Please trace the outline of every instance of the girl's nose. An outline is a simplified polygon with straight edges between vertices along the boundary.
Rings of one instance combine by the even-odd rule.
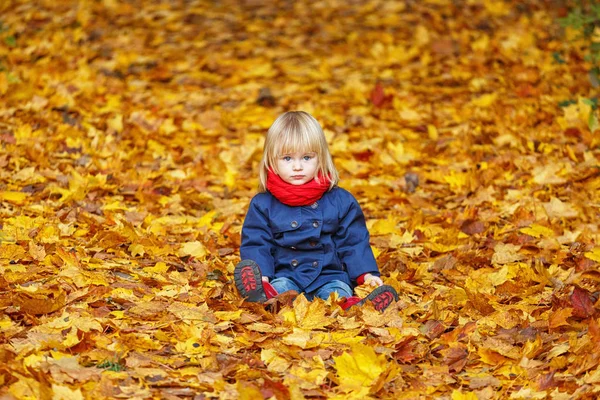
[[[294,160],[293,167],[294,170],[301,170],[302,168],[302,164],[300,160]]]

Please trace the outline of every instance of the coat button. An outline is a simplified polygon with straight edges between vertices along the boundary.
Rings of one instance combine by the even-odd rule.
[[[293,267],[297,267],[298,265],[298,261],[294,259],[294,260],[291,261],[292,268]]]
[[[316,241],[310,241],[309,244],[312,248],[313,247],[317,246],[318,242]]]
[[[313,209],[316,209],[318,206],[318,202],[314,202],[310,207]]]
[[[318,267],[318,262],[316,261],[315,260],[312,264],[313,267]]]
[[[318,228],[319,227],[319,223],[318,221],[314,221],[312,224],[312,225],[314,228]]]
[[[291,223],[291,227],[294,228],[296,228],[298,226],[298,222],[296,221],[292,221]]]

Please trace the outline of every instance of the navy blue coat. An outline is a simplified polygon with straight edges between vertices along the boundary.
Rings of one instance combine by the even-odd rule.
[[[357,278],[367,272],[379,277],[379,271],[369,243],[369,233],[366,227],[364,215],[356,199],[347,190],[336,187],[327,192],[314,205],[293,207],[283,204],[269,192],[260,193],[252,199],[243,225],[240,252],[241,258],[254,260],[260,267],[263,274],[271,279],[278,277],[286,277],[294,280],[304,292],[311,292],[332,280],[340,280],[353,287]]]

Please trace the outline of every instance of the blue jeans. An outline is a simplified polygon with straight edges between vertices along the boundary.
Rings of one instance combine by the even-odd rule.
[[[339,280],[333,280],[312,291],[313,292],[304,293],[308,301],[312,300],[316,297],[318,297],[325,300],[329,298],[330,293],[337,292],[340,297],[351,297],[353,294],[352,288],[344,282]],[[282,277],[273,279],[270,283],[279,294],[290,290],[294,290],[300,293],[302,291],[295,282],[288,278]]]

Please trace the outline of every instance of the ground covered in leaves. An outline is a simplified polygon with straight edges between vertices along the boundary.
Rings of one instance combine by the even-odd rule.
[[[134,0],[8,1],[0,5],[0,391],[4,399],[160,398],[169,399],[435,398],[444,399],[595,399],[600,393],[600,327],[599,135],[595,95],[583,57],[587,45],[559,27],[555,19],[566,12],[560,1],[316,1],[138,1]],[[257,166],[266,129],[282,111],[305,109],[322,123],[342,178],[340,185],[354,193],[364,209],[384,281],[397,289],[401,299],[381,316],[369,306],[342,311],[334,298],[328,301],[282,298],[267,307],[243,303],[231,284],[245,210],[257,187]]]

